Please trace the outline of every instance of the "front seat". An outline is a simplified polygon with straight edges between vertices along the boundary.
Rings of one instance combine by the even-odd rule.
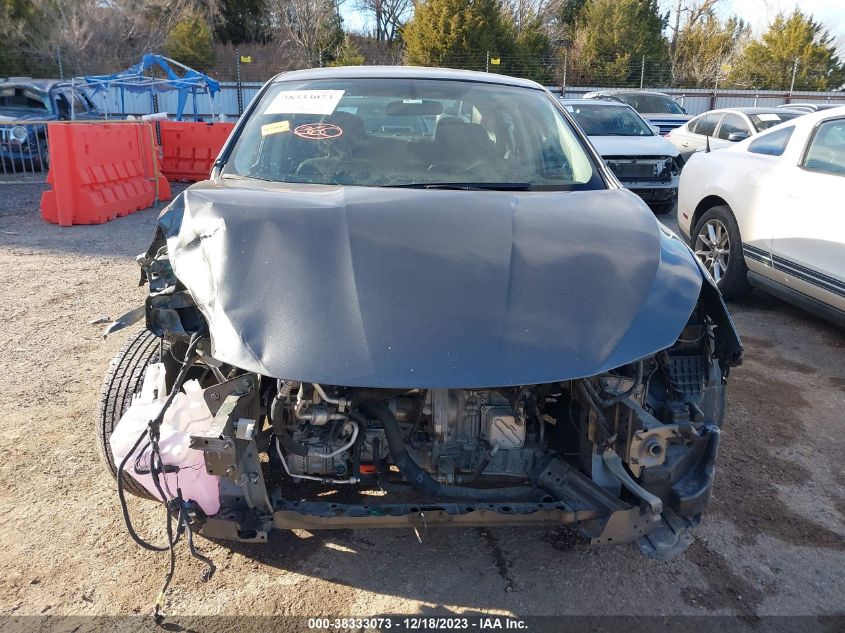
[[[434,150],[433,167],[457,168],[470,165],[479,161],[492,158],[494,153],[494,145],[487,133],[481,125],[470,123],[458,117],[441,117],[437,123],[434,135]]]

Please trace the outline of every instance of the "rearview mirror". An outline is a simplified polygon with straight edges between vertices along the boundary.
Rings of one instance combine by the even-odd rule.
[[[750,137],[747,132],[733,132],[728,135],[727,140],[731,142],[737,142],[742,141]]]

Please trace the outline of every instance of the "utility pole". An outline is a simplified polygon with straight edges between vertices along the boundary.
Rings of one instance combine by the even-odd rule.
[[[64,80],[63,64],[62,62],[61,51],[60,47],[57,46],[55,50],[56,57],[60,79]]]
[[[640,90],[642,90],[644,86],[644,81],[645,59],[645,55],[643,55],[642,58],[641,69],[640,86]]]
[[[241,58],[239,48],[235,47],[236,75],[236,80],[237,102],[239,116],[243,114],[244,107],[242,86],[241,69]]]
[[[486,52],[485,72],[489,73],[490,57],[490,53],[491,52],[487,51]]]
[[[561,97],[565,97],[565,94],[567,82],[568,58],[568,50],[565,50],[564,53],[563,70],[562,79],[561,93]]]
[[[791,97],[794,90],[795,81],[797,72],[798,65],[799,59],[796,57],[794,61],[792,72],[790,88],[789,92]]]
[[[710,108],[711,110],[716,108],[716,104],[718,97],[718,89],[719,81],[722,70],[722,63],[720,59],[716,69],[716,74],[714,90],[712,98],[711,97]]]

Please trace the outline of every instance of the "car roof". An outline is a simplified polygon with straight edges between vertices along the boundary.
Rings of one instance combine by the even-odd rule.
[[[610,100],[584,99],[574,99],[558,98],[559,102],[564,105],[586,105],[595,107],[598,106],[603,106],[627,108],[632,109],[631,106],[623,102]]]
[[[671,99],[672,97],[668,94],[656,91],[638,90],[616,89],[611,90],[601,90],[588,92],[584,95],[593,95],[594,97],[609,96],[616,96],[621,94],[638,95],[663,96]]]
[[[543,86],[533,81],[494,73],[440,68],[404,66],[346,66],[308,69],[281,73],[274,78],[273,82],[326,79],[381,78],[416,79],[435,79],[497,84],[544,90]]]
[[[736,112],[748,115],[763,114],[780,114],[784,112],[790,112],[790,110],[786,108],[770,107],[745,107],[741,106],[739,107],[719,108],[702,113],[702,114]],[[803,113],[795,109],[796,113]]]
[[[43,92],[47,92],[59,86],[71,86],[70,82],[58,79],[34,79],[27,77],[9,77],[7,78],[0,78],[0,87],[22,87],[33,88]]]
[[[834,103],[826,102],[822,103],[800,102],[785,104],[776,107],[781,109],[785,109],[793,107],[798,107],[805,108],[807,107],[821,109],[830,109],[844,105],[845,105],[845,101],[838,103]]]

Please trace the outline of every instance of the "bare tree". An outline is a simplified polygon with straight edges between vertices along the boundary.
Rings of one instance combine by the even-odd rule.
[[[393,43],[398,39],[401,28],[411,15],[413,8],[413,0],[356,0],[356,6],[359,10],[373,15],[375,20],[375,38],[377,42]]]
[[[322,52],[322,47],[337,24],[338,7],[335,0],[269,0],[268,5],[271,21],[271,27],[276,43],[280,45],[294,44],[297,48],[301,58],[301,65],[319,65]]]
[[[219,14],[219,0],[77,0],[61,2],[50,0],[33,0],[34,11],[38,19],[33,28],[22,34],[25,46],[33,53],[51,57],[59,50],[65,65],[72,74],[89,74],[114,71],[134,62],[142,53],[159,50],[171,28],[188,15],[200,15],[211,23]]]
[[[714,85],[725,73],[725,67],[730,67],[731,62],[737,55],[750,33],[746,24],[734,17],[721,21],[716,11],[721,0],[673,0],[674,4],[671,10],[670,39],[669,53],[672,78],[676,84],[689,84],[697,86]]]
[[[674,54],[677,47],[678,38],[682,29],[691,29],[698,25],[703,19],[712,14],[721,0],[671,0],[672,4],[670,11],[672,17],[671,24],[669,28],[671,32],[670,39],[670,54]]]

